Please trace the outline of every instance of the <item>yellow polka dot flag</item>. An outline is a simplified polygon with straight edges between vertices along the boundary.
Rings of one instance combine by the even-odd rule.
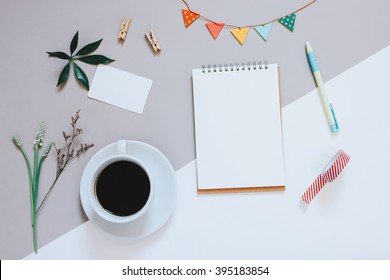
[[[220,33],[223,28],[225,24],[223,23],[208,22],[207,24],[206,22],[206,26],[214,39],[216,39]]]
[[[295,22],[296,18],[296,14],[294,13],[291,14],[280,18],[279,17],[278,21],[291,31],[295,30],[294,29]]]
[[[243,45],[248,33],[249,29],[249,27],[243,27],[245,28],[232,29],[231,32],[233,35],[241,45]]]
[[[189,10],[182,9],[182,13],[184,24],[186,28],[188,27],[195,21],[200,17],[200,14],[193,12]]]

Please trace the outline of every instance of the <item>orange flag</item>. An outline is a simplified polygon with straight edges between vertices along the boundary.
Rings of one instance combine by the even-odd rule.
[[[216,39],[220,33],[225,24],[223,23],[208,22],[207,24],[206,22],[206,26],[214,39]]]
[[[200,14],[193,12],[189,10],[182,9],[182,13],[184,24],[186,28],[188,27],[195,21],[200,17]]]
[[[243,45],[248,33],[249,29],[249,27],[247,27],[243,28],[235,29],[231,30],[231,32],[233,35],[241,45]]]

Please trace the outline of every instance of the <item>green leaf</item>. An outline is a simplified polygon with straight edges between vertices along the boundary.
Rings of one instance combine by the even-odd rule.
[[[76,56],[79,55],[85,55],[90,53],[94,51],[98,48],[100,44],[103,39],[101,39],[97,41],[89,44],[80,49],[76,54]]]
[[[85,63],[94,65],[103,64],[107,64],[112,62],[115,61],[105,56],[101,55],[92,55],[88,56],[84,56],[77,59]]]
[[[57,58],[69,60],[70,57],[65,53],[63,52],[47,52],[49,55],[49,57],[55,57]]]
[[[73,63],[74,71],[76,79],[88,90],[89,90],[89,84],[88,79],[86,75],[82,69],[75,63]]]
[[[70,46],[70,54],[72,55],[75,50],[76,50],[78,43],[78,35],[79,31],[77,31],[72,40]]]
[[[58,80],[57,87],[61,85],[62,83],[66,82],[69,76],[70,66],[70,62],[68,62],[66,66],[65,66],[61,72]]]

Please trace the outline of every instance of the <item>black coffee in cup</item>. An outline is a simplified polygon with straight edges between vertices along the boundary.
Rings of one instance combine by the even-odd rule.
[[[103,208],[110,213],[117,216],[128,216],[136,213],[142,209],[146,203],[149,197],[151,189],[150,182],[148,175],[142,167],[136,163],[124,160],[120,160],[107,165],[97,177],[95,184],[95,195],[98,201]]]

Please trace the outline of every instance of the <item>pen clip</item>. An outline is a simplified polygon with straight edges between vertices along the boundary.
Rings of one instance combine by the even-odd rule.
[[[334,132],[337,132],[339,129],[339,127],[335,114],[332,104],[330,104],[330,107],[332,115],[334,120],[335,126],[336,127],[332,128],[331,127],[332,131],[335,130]]]

